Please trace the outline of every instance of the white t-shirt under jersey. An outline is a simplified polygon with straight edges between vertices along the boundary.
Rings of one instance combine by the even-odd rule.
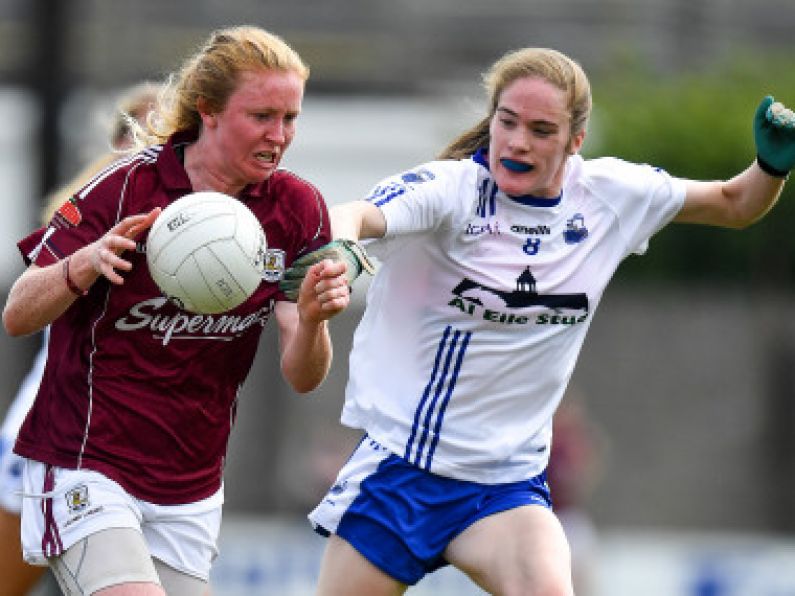
[[[685,182],[651,166],[638,165],[611,158],[585,160],[578,156],[569,158],[561,197],[557,200],[507,196],[497,189],[481,154],[468,160],[431,162],[382,181],[367,199],[382,208],[388,226],[385,238],[367,244],[382,263],[368,290],[367,308],[355,334],[342,423],[365,430],[379,443],[424,469],[443,476],[485,483],[499,483],[531,478],[546,468],[550,449],[552,417],[568,383],[592,317],[605,288],[620,262],[631,253],[643,253],[650,237],[674,217],[684,202]]]

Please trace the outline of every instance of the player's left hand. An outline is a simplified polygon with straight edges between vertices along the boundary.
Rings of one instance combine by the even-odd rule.
[[[786,177],[795,165],[795,113],[778,102],[774,102],[773,96],[766,96],[759,105],[756,111],[754,119],[754,136],[757,152],[757,161],[762,169],[771,175],[778,177]]]
[[[358,278],[362,271],[366,271],[371,274],[375,273],[375,268],[365,251],[359,243],[348,239],[337,239],[297,259],[285,273],[279,285],[280,288],[290,300],[297,300],[300,287],[310,267],[326,259],[339,263],[346,263],[345,275],[349,286]]]

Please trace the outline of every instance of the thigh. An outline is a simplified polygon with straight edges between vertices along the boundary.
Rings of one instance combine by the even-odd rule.
[[[179,571],[157,559],[154,559],[154,564],[162,585],[168,596],[210,596],[209,582]]]
[[[62,555],[49,559],[50,566],[63,593],[67,595],[87,595],[99,593],[109,596],[116,594],[133,594],[161,596],[165,593],[160,586],[160,581],[145,541],[140,531],[128,528],[113,528],[100,531],[85,537],[74,543]]]
[[[371,563],[345,540],[336,535],[330,535],[322,559],[316,594],[320,596],[349,596],[353,594],[360,594],[370,596],[397,596],[403,594],[408,587],[394,579],[376,567]]]
[[[535,505],[527,505],[487,516],[473,524],[451,542],[445,552],[445,557],[450,563],[469,575],[477,584],[490,593],[506,596],[519,595],[551,594],[565,596],[572,595],[570,554],[568,544],[560,524],[555,515],[546,507]]]

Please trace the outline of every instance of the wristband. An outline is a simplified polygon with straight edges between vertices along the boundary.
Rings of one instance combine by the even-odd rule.
[[[69,264],[71,257],[70,255],[63,260],[63,276],[65,280],[67,286],[70,291],[77,296],[80,297],[87,295],[88,291],[79,288],[74,282],[71,278],[69,272]]]
[[[785,172],[777,169],[772,166],[764,160],[758,155],[757,156],[756,161],[760,168],[766,173],[773,177],[780,178],[786,178],[789,176],[789,172]]]

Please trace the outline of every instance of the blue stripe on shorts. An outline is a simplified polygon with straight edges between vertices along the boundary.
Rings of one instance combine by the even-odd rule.
[[[494,485],[482,484],[443,477],[423,470],[394,454],[373,458],[373,469],[359,482],[348,482],[344,467],[329,495],[310,516],[313,522],[319,519],[327,520],[339,515],[336,529],[315,522],[315,530],[322,534],[335,533],[347,541],[378,568],[404,584],[414,585],[426,574],[448,564],[443,555],[445,548],[458,535],[477,521],[489,515],[525,505],[538,505],[551,508],[551,501],[545,471],[530,480]],[[385,449],[368,437],[356,450]],[[349,485],[359,492],[349,500],[341,493]],[[341,514],[333,509],[350,502]],[[355,453],[350,462],[360,454]],[[361,474],[360,464],[356,471]]]

